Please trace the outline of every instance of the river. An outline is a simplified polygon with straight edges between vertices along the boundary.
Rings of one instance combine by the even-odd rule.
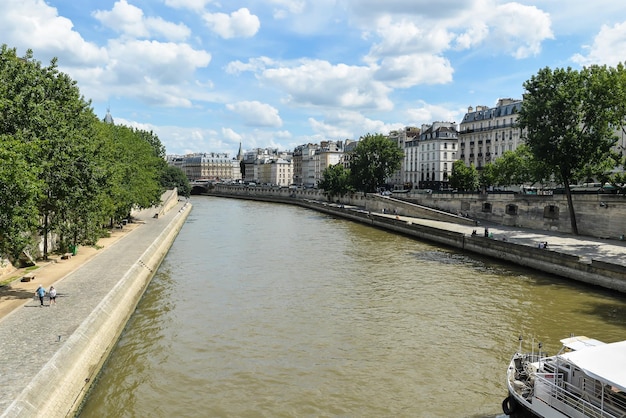
[[[192,198],[193,210],[138,306],[82,408],[80,417],[502,417],[500,402],[506,395],[505,370],[522,334],[526,348],[542,340],[545,352],[554,353],[560,346],[559,340],[572,334],[593,337],[607,342],[626,339],[626,297],[603,290],[584,286],[538,272],[452,250],[294,206],[233,199],[198,196]]]

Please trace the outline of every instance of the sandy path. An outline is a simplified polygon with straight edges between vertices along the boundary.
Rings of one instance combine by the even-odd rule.
[[[64,277],[98,254],[104,251],[122,237],[141,225],[141,223],[132,223],[125,226],[121,229],[115,229],[111,230],[110,236],[99,240],[96,246],[82,246],[78,248],[77,255],[65,260],[61,259],[60,255],[52,254],[49,260],[37,262],[38,269],[33,270],[17,269],[0,277],[0,283],[15,277],[14,281],[0,288],[0,321],[8,315],[35,297],[35,291],[39,284],[43,285],[47,291],[52,284],[61,294],[63,291],[61,282]],[[28,282],[19,281],[27,272],[34,273],[35,279]]]

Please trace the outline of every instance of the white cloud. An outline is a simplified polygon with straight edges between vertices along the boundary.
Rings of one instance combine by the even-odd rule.
[[[189,37],[190,33],[190,29],[185,25],[168,22],[159,17],[154,18],[152,17],[146,18],[140,8],[129,4],[126,0],[119,0],[114,5],[112,11],[98,10],[91,14],[104,25],[126,36],[134,38],[148,38],[154,35],[160,35],[169,40],[183,40]]]
[[[242,140],[242,136],[234,131],[233,129],[229,128],[222,128],[222,134],[225,138],[231,142],[239,142]]]
[[[308,119],[311,129],[319,135],[323,139],[331,139],[335,140],[350,139],[357,139],[363,135],[369,133],[381,133],[386,134],[391,131],[403,128],[405,125],[401,123],[386,123],[379,120],[375,120],[365,117],[362,113],[351,111],[338,111],[340,112],[326,114],[323,122],[312,117]]]
[[[354,136],[354,130],[349,127],[342,127],[320,121],[314,118],[309,118],[308,121],[311,128],[313,132],[317,133],[320,139],[330,139],[334,140],[343,139],[352,139]]]
[[[169,7],[176,9],[188,9],[198,11],[204,10],[207,4],[213,3],[213,0],[165,0],[165,4]]]
[[[277,109],[267,104],[261,103],[257,101],[244,101],[231,104],[227,104],[225,108],[241,116],[247,126],[278,127],[282,126],[282,122]]]
[[[469,49],[477,45],[479,45],[486,39],[489,34],[489,29],[488,25],[484,22],[480,21],[476,21],[471,23],[467,30],[456,37],[455,41],[457,49]]]
[[[306,4],[306,0],[269,0],[269,3],[273,4],[277,6],[274,10],[273,14],[275,19],[282,19],[287,18],[291,14],[300,14],[304,11]]]
[[[347,0],[348,7],[361,19],[371,19],[383,14],[401,16],[421,16],[422,18],[429,19],[435,18],[439,19],[452,17],[457,15],[469,13],[480,0],[440,0],[436,1],[428,0],[387,0],[383,1],[377,0]]]
[[[377,58],[387,56],[393,56],[416,53],[430,53],[437,54],[449,48],[450,41],[453,39],[453,35],[443,27],[427,25],[422,22],[415,22],[403,18],[399,20],[393,20],[389,17],[385,17],[378,20],[376,28],[376,32],[381,41],[373,45],[368,56],[370,58]]]
[[[385,82],[388,86],[396,88],[407,88],[418,85],[425,84],[444,84],[452,81],[453,70],[449,61],[441,56],[422,54],[413,54],[387,58],[383,59],[376,73],[376,79]]]
[[[461,119],[465,113],[463,109],[456,111],[446,106],[430,104],[422,100],[418,101],[418,107],[406,109],[405,113],[408,121],[415,126],[419,127],[423,124],[431,124],[436,121],[460,123]]]
[[[593,64],[614,66],[621,62],[625,59],[623,51],[626,51],[626,21],[612,26],[603,25],[598,33],[595,37],[592,45],[583,47],[587,52],[585,55],[581,54],[576,54],[572,57],[572,61],[584,66],[594,65]]]
[[[238,37],[248,38],[254,36],[260,28],[260,21],[258,17],[251,14],[247,8],[241,8],[229,15],[222,13],[206,13],[203,17],[208,27],[224,39],[228,39]]]
[[[108,60],[107,50],[93,43],[85,41],[81,35],[75,30],[72,21],[58,15],[57,9],[37,0],[5,0],[0,18],[0,26],[2,30],[2,43],[21,50],[32,49],[40,60],[50,60],[54,57],[58,58],[61,65],[69,66],[90,64],[95,62],[104,63]]]
[[[490,26],[489,42],[489,46],[495,50],[501,50],[519,59],[538,54],[541,50],[541,44],[544,40],[553,38],[550,16],[546,13],[533,6],[527,6],[512,2],[503,4],[492,9],[492,13],[486,23]]]
[[[365,108],[385,110],[393,109],[393,105],[387,96],[390,91],[388,87],[372,78],[373,72],[371,68],[362,66],[351,66],[343,64],[333,65],[326,61],[318,60],[302,60],[298,66],[267,69],[260,75],[261,79],[285,91],[289,96],[289,102],[296,105],[330,106],[348,108]]]
[[[198,83],[192,81],[197,69],[208,66],[211,60],[211,55],[205,51],[192,49],[189,45],[142,40],[111,40],[108,46],[110,53],[108,63],[104,65],[71,69],[73,76],[80,81],[81,91],[87,98],[103,101],[111,97],[132,97],[147,103],[163,106],[188,108],[192,106],[192,99],[203,100],[204,89],[198,89]]]
[[[148,41],[134,40],[126,42],[115,40],[110,42],[109,47],[111,55],[109,69],[115,72],[118,83],[125,84],[135,83],[147,79],[155,80],[162,84],[178,84],[192,76],[196,68],[205,67],[211,62],[211,55],[205,51],[192,49],[188,44],[165,43],[154,41]]]
[[[227,64],[225,71],[230,74],[240,74],[241,72],[248,71],[254,72],[261,71],[268,67],[276,64],[271,58],[265,57],[259,57],[257,58],[250,58],[247,63],[239,61],[234,61]]]

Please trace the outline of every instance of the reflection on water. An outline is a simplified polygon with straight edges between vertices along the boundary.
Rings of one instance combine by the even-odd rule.
[[[572,333],[610,341],[624,339],[626,308],[625,298],[523,269],[437,247],[408,238],[291,206],[215,198],[193,198],[194,209],[147,291],[85,405],[81,416],[334,417],[502,417],[501,402],[506,395],[505,372],[520,335],[542,342],[549,353],[557,351],[560,339]]]

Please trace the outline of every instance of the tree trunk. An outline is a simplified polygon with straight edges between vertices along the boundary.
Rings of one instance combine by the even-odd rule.
[[[44,260],[48,260],[48,240],[49,224],[48,213],[46,212],[44,216],[44,225],[43,229],[44,237],[43,256]]]
[[[573,205],[571,191],[569,182],[566,178],[564,181],[565,190],[568,203],[568,208],[569,212],[572,231],[573,234],[578,235],[578,232],[575,211]]]

